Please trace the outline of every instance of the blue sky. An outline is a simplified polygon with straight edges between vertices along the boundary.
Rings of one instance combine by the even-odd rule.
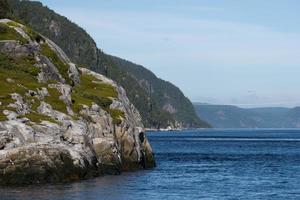
[[[278,106],[300,106],[300,11],[300,0],[245,0],[241,1],[233,0],[98,0],[81,1],[77,0],[41,0],[44,4],[86,29],[96,41],[99,48],[110,54],[118,56],[143,65],[154,72],[157,76],[178,85],[192,101],[220,104],[232,104],[245,107]]]

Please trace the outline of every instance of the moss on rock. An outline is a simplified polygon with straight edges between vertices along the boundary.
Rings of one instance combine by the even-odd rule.
[[[113,118],[113,122],[117,125],[121,124],[122,123],[122,119],[125,118],[125,113],[122,111],[118,109],[109,109],[109,112],[112,118]]]
[[[49,58],[50,60],[55,66],[59,72],[66,81],[68,83],[72,83],[71,79],[69,77],[68,72],[69,66],[68,64],[63,62],[59,57],[56,52],[51,49],[47,43],[43,43],[40,48],[41,54]]]
[[[111,115],[114,120],[115,123],[118,124],[120,123],[120,116],[122,116],[122,113],[116,110],[108,108],[112,103],[111,97],[112,98],[117,98],[118,94],[115,88],[111,85],[102,82],[93,76],[86,74],[82,74],[80,80],[80,84],[79,84],[73,89],[72,96],[73,105],[72,109],[77,115],[81,109],[83,105],[91,106],[93,102],[97,104],[103,109],[107,111]]]
[[[41,41],[45,42],[45,40],[41,35],[30,28],[26,26],[23,26],[23,30],[28,34],[31,39],[31,40],[39,42]]]
[[[28,40],[27,40],[23,37],[15,30],[13,30],[15,29],[8,26],[8,25],[4,23],[0,23],[0,40],[15,40],[21,42],[21,44],[29,43],[28,42]]]
[[[53,109],[54,109],[60,112],[67,114],[67,108],[65,103],[61,100],[60,99],[61,93],[55,88],[48,88],[49,96],[46,96],[45,98],[45,102],[51,105]]]
[[[28,118],[31,121],[37,123],[41,123],[43,121],[48,121],[53,123],[57,123],[57,121],[56,121],[50,117],[48,116],[43,115],[36,112],[33,112],[29,113],[25,115],[21,116],[24,117]]]
[[[22,26],[18,23],[14,21],[10,21],[6,23],[7,25],[15,27],[22,28]]]

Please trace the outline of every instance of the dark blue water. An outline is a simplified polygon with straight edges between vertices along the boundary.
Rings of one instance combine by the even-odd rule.
[[[107,176],[65,185],[53,185],[33,186],[14,188],[0,188],[0,199],[42,199],[61,200],[65,199],[120,200],[160,200],[223,199],[300,199],[300,130],[202,130],[200,131],[170,132],[164,133],[147,133],[156,155],[158,167],[152,170],[129,173],[125,173],[120,176]]]

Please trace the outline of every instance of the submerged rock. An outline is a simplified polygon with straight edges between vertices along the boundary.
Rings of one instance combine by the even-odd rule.
[[[0,41],[0,55],[3,60],[0,67],[0,184],[4,185],[11,184],[30,184],[50,182],[64,182],[88,178],[104,174],[118,174],[126,170],[131,170],[151,168],[156,165],[151,147],[146,137],[140,114],[129,101],[123,88],[119,86],[113,81],[101,75],[84,68],[77,68],[69,59],[61,49],[51,41],[26,27],[10,20],[0,20],[1,27],[6,27],[0,34],[10,31],[9,39]],[[17,34],[12,38],[12,34]]]

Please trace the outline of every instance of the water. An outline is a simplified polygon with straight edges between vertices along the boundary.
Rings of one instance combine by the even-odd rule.
[[[113,200],[160,200],[223,199],[300,199],[300,130],[202,130],[200,131],[170,132],[164,133],[148,133],[148,137],[156,153],[157,167],[153,170],[125,173],[120,176],[106,176],[71,184],[57,185],[31,186],[15,188],[0,188],[0,199],[19,199],[66,200],[70,199]]]

